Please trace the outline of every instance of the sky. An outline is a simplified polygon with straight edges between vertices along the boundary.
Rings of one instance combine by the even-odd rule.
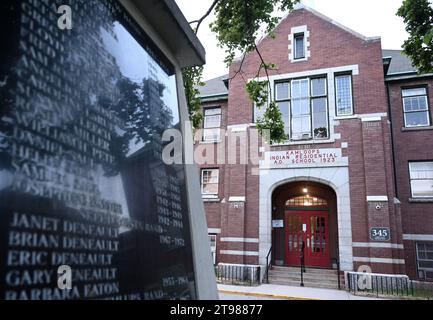
[[[302,3],[318,11],[345,26],[357,32],[369,37],[374,36],[380,36],[382,39],[382,45],[383,49],[400,49],[404,41],[408,38],[402,18],[395,15],[403,0],[303,0]],[[212,79],[227,73],[227,69],[223,61],[225,56],[224,49],[217,47],[217,41],[215,36],[208,27],[210,22],[215,18],[212,14],[201,26],[199,30],[198,36],[206,50],[206,57],[207,63],[204,70],[204,80]],[[175,0],[188,21],[199,19],[207,10],[210,6],[213,0]],[[279,13],[280,17],[285,14]]]

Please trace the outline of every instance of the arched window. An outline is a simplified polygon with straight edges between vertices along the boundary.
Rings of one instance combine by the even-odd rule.
[[[300,196],[289,199],[286,203],[286,206],[291,207],[297,207],[326,206],[328,205],[327,201],[324,199],[307,195],[302,195],[304,196]]]

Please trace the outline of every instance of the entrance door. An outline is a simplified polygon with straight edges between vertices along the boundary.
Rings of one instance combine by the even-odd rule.
[[[329,236],[328,211],[286,211],[285,218],[286,250],[285,259],[286,265],[296,266],[300,266],[300,253],[303,241],[305,245],[305,265],[308,267],[330,267]]]

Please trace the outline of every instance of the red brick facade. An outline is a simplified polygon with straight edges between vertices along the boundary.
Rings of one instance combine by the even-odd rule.
[[[279,67],[270,73],[271,81],[296,79],[320,75],[326,76],[329,120],[329,140],[289,141],[282,145],[271,147],[271,152],[294,150],[340,150],[345,163],[340,166],[295,166],[273,170],[259,170],[261,174],[254,174],[256,167],[250,164],[201,165],[202,168],[219,168],[219,188],[218,199],[204,200],[209,230],[217,235],[217,263],[263,265],[268,251],[273,245],[272,260],[278,258],[275,236],[271,223],[280,207],[275,209],[276,200],[272,197],[275,190],[287,190],[281,193],[288,197],[295,183],[320,183],[335,191],[337,202],[332,208],[331,247],[337,248],[330,258],[339,258],[343,270],[356,270],[361,266],[368,266],[376,273],[407,274],[416,278],[415,255],[412,241],[403,241],[403,234],[433,234],[433,204],[409,203],[410,189],[407,161],[424,159],[433,160],[432,143],[429,138],[433,131],[402,132],[402,87],[414,82],[393,82],[389,84],[389,98],[392,112],[390,116],[380,39],[365,38],[335,23],[311,10],[301,9],[293,12],[279,24],[275,30],[276,39],[266,38],[260,42],[259,49],[265,61],[274,63]],[[210,102],[204,102],[203,106],[222,106],[222,128],[230,131],[234,128],[244,128],[248,133],[254,125],[254,109],[245,89],[245,80],[256,78],[260,59],[254,52],[245,57],[244,61],[239,60],[230,67],[228,98]],[[352,75],[353,115],[337,117],[334,78],[343,72]],[[289,57],[291,51],[290,34],[300,26],[306,26],[307,60],[293,63]],[[390,232],[390,240],[374,241],[370,238],[371,228],[387,228]],[[432,80],[424,81],[419,82],[429,84],[430,102],[432,106]],[[204,145],[197,136],[196,147],[200,148]],[[234,76],[241,67],[242,76]]]
[[[433,144],[432,137],[433,131],[433,126],[427,127],[409,129],[405,128],[403,104],[402,90],[406,88],[421,87],[426,87],[429,101],[430,125],[433,118],[432,108],[433,104],[433,77],[421,77],[416,79],[404,79],[388,82],[390,106],[392,120],[395,161],[395,167],[397,179],[397,197],[401,202],[402,222],[404,237],[405,259],[406,263],[407,273],[411,278],[418,278],[417,271],[416,243],[424,243],[429,241],[423,240],[423,235],[433,235],[433,199],[425,199],[421,201],[412,198],[409,171],[409,162],[414,161],[433,161]],[[431,242],[433,237],[427,238]],[[420,235],[414,238],[413,235]]]

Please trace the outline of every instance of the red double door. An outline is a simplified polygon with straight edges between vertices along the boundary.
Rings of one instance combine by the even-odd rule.
[[[286,211],[285,216],[285,238],[286,244],[285,261],[287,265],[294,266],[300,266],[300,254],[302,242],[304,242],[304,248],[305,265],[308,267],[320,267],[327,268],[331,266],[329,244],[329,236],[328,211]]]

